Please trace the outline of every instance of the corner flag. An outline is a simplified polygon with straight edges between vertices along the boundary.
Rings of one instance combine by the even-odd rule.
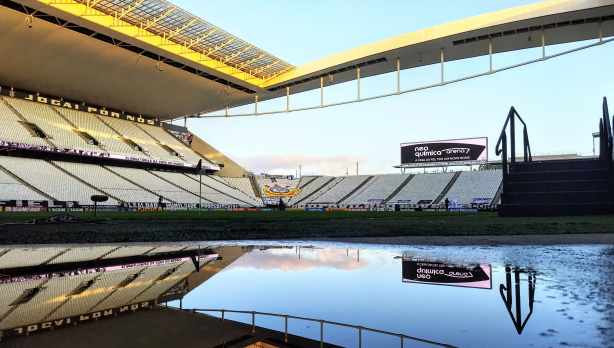
[[[199,174],[199,173],[202,169],[202,159],[200,159],[195,169],[195,175]]]

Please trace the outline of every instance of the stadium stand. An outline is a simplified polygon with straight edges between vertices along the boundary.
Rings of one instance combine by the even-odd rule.
[[[414,176],[405,187],[398,192],[395,196],[390,199],[390,202],[401,201],[406,201],[412,204],[417,204],[421,201],[435,201],[444,190],[456,173],[449,172],[447,173],[439,173],[419,174]]]
[[[92,311],[108,309],[121,306],[132,301],[136,297],[150,287],[156,279],[162,276],[170,269],[177,267],[178,264],[167,264],[159,267],[150,267],[144,268],[137,278],[132,282],[123,287],[118,288],[93,307]]]
[[[191,262],[184,262],[180,264],[173,264],[172,267],[167,267],[169,271],[171,269],[173,273],[159,280],[152,284],[134,298],[127,303],[139,303],[139,302],[157,298],[175,285],[187,276],[196,270]]]
[[[120,201],[125,202],[157,202],[159,198],[155,194],[142,188],[127,180],[121,176],[105,167],[97,165],[72,162],[68,162],[54,161],[55,164],[81,180],[97,188]]]
[[[152,255],[163,253],[174,252],[185,250],[188,250],[189,247],[184,245],[160,245],[149,251],[147,254]],[[196,245],[195,249],[199,249]]]
[[[114,130],[121,134],[125,139],[129,139],[141,147],[143,151],[143,153],[152,158],[157,159],[163,159],[171,161],[182,162],[182,158],[178,156],[173,156],[157,144],[158,142],[133,122],[115,119],[106,116],[104,119],[100,118],[105,123]]]
[[[80,262],[90,260],[95,260],[100,258],[114,250],[118,248],[117,246],[101,245],[102,246],[90,247],[72,247],[67,250],[65,250],[51,260],[46,263],[49,264],[59,264],[75,262]]]
[[[224,180],[220,181],[218,177],[214,176],[207,175],[202,177],[202,183],[218,191],[234,198],[240,201],[242,201],[250,205],[258,206],[262,206],[262,203],[252,199],[247,195],[241,191],[229,185]],[[189,176],[194,180],[196,180],[193,176]]]
[[[272,186],[276,185],[272,178],[256,177],[256,180],[258,185],[258,189],[261,190],[266,186],[264,185]]]
[[[230,186],[226,183],[222,183],[210,176],[202,175],[202,191],[203,203],[228,204],[237,204],[241,206],[250,206],[255,205],[260,206],[261,204],[256,201],[237,189]],[[200,177],[193,175],[188,175],[180,173],[159,171],[156,171],[151,173],[190,192],[196,196],[194,203],[198,203],[199,185]]]
[[[304,207],[304,204],[301,203],[303,200],[309,197],[316,192],[326,184],[336,179],[335,177],[329,176],[322,176],[318,177],[311,177],[301,178],[299,184],[299,188],[302,190],[297,195],[288,201],[288,204],[293,206]]]
[[[462,172],[454,184],[446,194],[446,197],[451,200],[456,198],[457,204],[470,205],[475,198],[484,198],[493,199],[502,183],[502,170],[487,170],[485,171],[468,171]]]
[[[327,185],[316,194],[309,198],[306,203],[316,202],[319,203],[327,203],[336,204],[347,195],[358,188],[371,178],[371,176],[365,175],[356,175],[358,176],[336,177],[334,182]]]
[[[51,108],[45,105],[25,101],[17,99],[6,99],[6,101],[28,121],[37,125],[47,135],[47,139],[55,146],[61,148],[89,151],[101,151],[98,147],[87,142],[76,133],[73,126],[70,123]]]
[[[28,302],[14,306],[12,311],[8,312],[1,322],[2,328],[8,328],[20,326],[42,321],[47,315],[61,305],[67,300],[66,295],[73,291],[86,281],[92,280],[96,277],[95,273],[65,277],[52,278],[45,282],[39,292]]]
[[[95,279],[93,284],[80,294],[70,296],[63,306],[60,307],[52,313],[47,316],[44,320],[52,320],[74,316],[89,312],[95,305],[99,303],[113,291],[115,287],[128,277],[141,271],[143,267],[132,268],[99,273]]]
[[[38,279],[39,280],[34,280],[4,284],[1,285],[2,292],[2,296],[0,296],[0,330],[8,328],[3,321],[3,318],[7,316],[13,310],[14,306],[10,306],[28,289],[38,288],[37,287],[46,281]]]
[[[120,134],[119,134],[108,126],[96,116],[86,113],[63,108],[56,108],[57,112],[61,113],[64,117],[74,124],[79,130],[87,133],[96,139],[99,143],[99,148],[105,152],[116,154],[142,158],[147,158],[148,156],[141,152],[136,150],[120,139]]]
[[[256,201],[260,201],[262,199],[256,195],[252,186],[250,179],[246,177],[225,177],[224,180],[231,186],[236,188],[247,195],[251,198]]]
[[[48,162],[43,160],[24,158],[0,156],[0,165],[12,173],[28,183],[40,191],[57,200],[62,201],[77,201],[83,204],[91,204],[91,195],[105,195],[104,193],[89,186],[75,178]],[[108,204],[115,205],[119,203],[114,199],[109,199]]]
[[[157,176],[145,170],[133,168],[117,167],[106,166],[108,169],[130,181],[135,182],[146,183],[148,190],[159,196],[163,197],[165,201],[169,200],[176,203],[193,203],[198,202],[198,197],[191,193],[186,191],[179,187],[172,184],[168,181],[164,180]]]
[[[40,194],[18,181],[7,173],[1,170],[2,169],[0,166],[0,200],[11,200],[15,199],[34,200],[46,200],[47,198]]]
[[[42,138],[30,133],[23,124],[23,120],[9,107],[4,98],[0,98],[0,140],[4,141],[28,144],[42,146],[49,146],[49,144]]]
[[[53,248],[45,248],[37,249],[38,252],[27,252],[31,249],[25,248],[7,248],[7,252],[3,252],[0,257],[0,269],[5,269],[38,265],[62,253],[66,248],[61,247]],[[23,256],[27,254],[27,258]]]
[[[371,180],[348,198],[339,203],[341,204],[364,204],[369,200],[386,200],[410,175],[408,174],[391,174],[387,175],[378,175],[372,180]]]
[[[161,127],[157,127],[151,126],[134,124],[160,143],[169,147],[178,153],[182,159],[189,163],[197,164],[199,160],[203,159],[203,162],[206,164],[212,165],[212,163],[206,159],[202,158],[189,148],[181,141],[176,137],[169,133]]]
[[[144,246],[124,246],[120,248],[119,247],[111,252],[103,256],[102,259],[120,258],[121,257],[137,255],[143,255],[147,253],[155,248],[149,245]]]

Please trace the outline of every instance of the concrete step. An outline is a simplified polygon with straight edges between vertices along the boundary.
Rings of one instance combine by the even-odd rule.
[[[601,204],[591,203],[578,205],[561,203],[562,204],[502,204],[498,206],[498,215],[501,217],[528,217],[551,216],[577,216],[614,214],[614,204]]]
[[[607,179],[603,179],[599,180],[567,180],[551,181],[529,182],[510,182],[508,188],[510,192],[516,193],[527,192],[548,192],[571,191],[585,191],[608,190],[609,186],[609,183]]]
[[[598,190],[594,191],[575,191],[553,192],[540,192],[502,193],[502,202],[505,204],[548,204],[583,204],[596,203],[601,204],[608,203],[612,203],[612,198],[610,192],[607,190]]]
[[[556,171],[585,170],[606,169],[606,164],[603,160],[596,158],[592,158],[590,159],[566,160],[531,162],[526,163],[524,162],[517,162],[510,165],[510,171],[517,173]]]
[[[571,181],[594,180],[601,180],[607,177],[607,169],[594,169],[590,170],[577,170],[555,171],[534,172],[512,173],[508,173],[507,177],[508,183],[517,182],[534,182],[557,181]]]

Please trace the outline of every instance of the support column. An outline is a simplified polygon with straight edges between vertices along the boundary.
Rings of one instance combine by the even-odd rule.
[[[546,55],[545,50],[545,30],[546,29],[542,28],[541,33],[542,51],[542,56],[544,59]]]
[[[397,93],[401,93],[401,58],[397,58]]]
[[[320,104],[321,108],[324,104],[323,101],[323,77],[321,77],[320,80],[320,84],[321,100],[321,106]]]
[[[489,38],[489,61],[490,67],[489,72],[492,72],[493,63],[492,58],[492,38]]]
[[[357,68],[357,100],[360,100],[360,68]]]
[[[600,19],[598,23],[599,27],[599,34],[598,32],[599,39],[599,43],[602,43],[603,36],[602,27],[602,20]]]
[[[441,84],[445,83],[444,82],[444,48],[441,48],[440,54],[441,58]]]
[[[257,116],[258,112],[258,97],[256,94],[255,99],[255,113]]]
[[[286,91],[287,103],[287,111],[288,113],[290,109],[289,104],[290,103],[289,100],[290,91],[289,93],[289,87],[286,87]]]

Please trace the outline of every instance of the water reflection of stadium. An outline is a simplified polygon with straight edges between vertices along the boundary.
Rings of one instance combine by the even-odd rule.
[[[292,343],[307,347],[319,346],[319,342],[262,328],[255,330],[251,325],[228,321],[223,324],[218,318],[170,309],[165,303],[178,300],[179,308],[185,295],[249,252],[256,251],[271,254],[267,261],[282,265],[287,257],[298,259],[313,267],[323,255],[346,253],[346,261],[325,260],[328,266],[339,270],[361,268],[360,250],[322,250],[312,247],[272,246],[220,246],[209,248],[196,245],[157,245],[55,246],[51,247],[17,248],[6,247],[0,251],[0,290],[3,295],[0,301],[0,330],[3,343],[17,346],[24,342],[32,343],[52,338],[59,346],[70,345],[75,336],[90,335],[112,335],[111,344],[137,344],[139,335],[157,336],[162,332],[169,339],[173,334],[188,335],[205,346],[217,346],[220,342],[235,343],[244,348],[255,342],[268,342],[269,346],[279,346],[291,336]],[[423,283],[492,289],[491,265],[454,265],[410,260],[403,258],[403,282],[415,280],[416,267],[431,268],[423,273],[437,274],[437,269],[445,270],[454,277],[470,274],[472,279],[443,280],[441,276],[433,281],[417,280]],[[514,315],[520,315],[519,271],[506,268],[508,283],[500,285],[502,298],[520,334],[530,315],[522,322],[517,322]],[[532,312],[535,287],[535,273],[530,273],[530,307]],[[158,325],[166,325],[162,331],[151,330]],[[515,274],[516,287],[511,284],[511,274]],[[120,327],[127,331],[109,332]],[[512,313],[512,301],[516,306],[516,312]],[[255,263],[254,267],[269,267]],[[79,329],[67,330],[75,325]],[[205,333],[209,340],[200,337]],[[319,256],[313,258],[314,250]]]

